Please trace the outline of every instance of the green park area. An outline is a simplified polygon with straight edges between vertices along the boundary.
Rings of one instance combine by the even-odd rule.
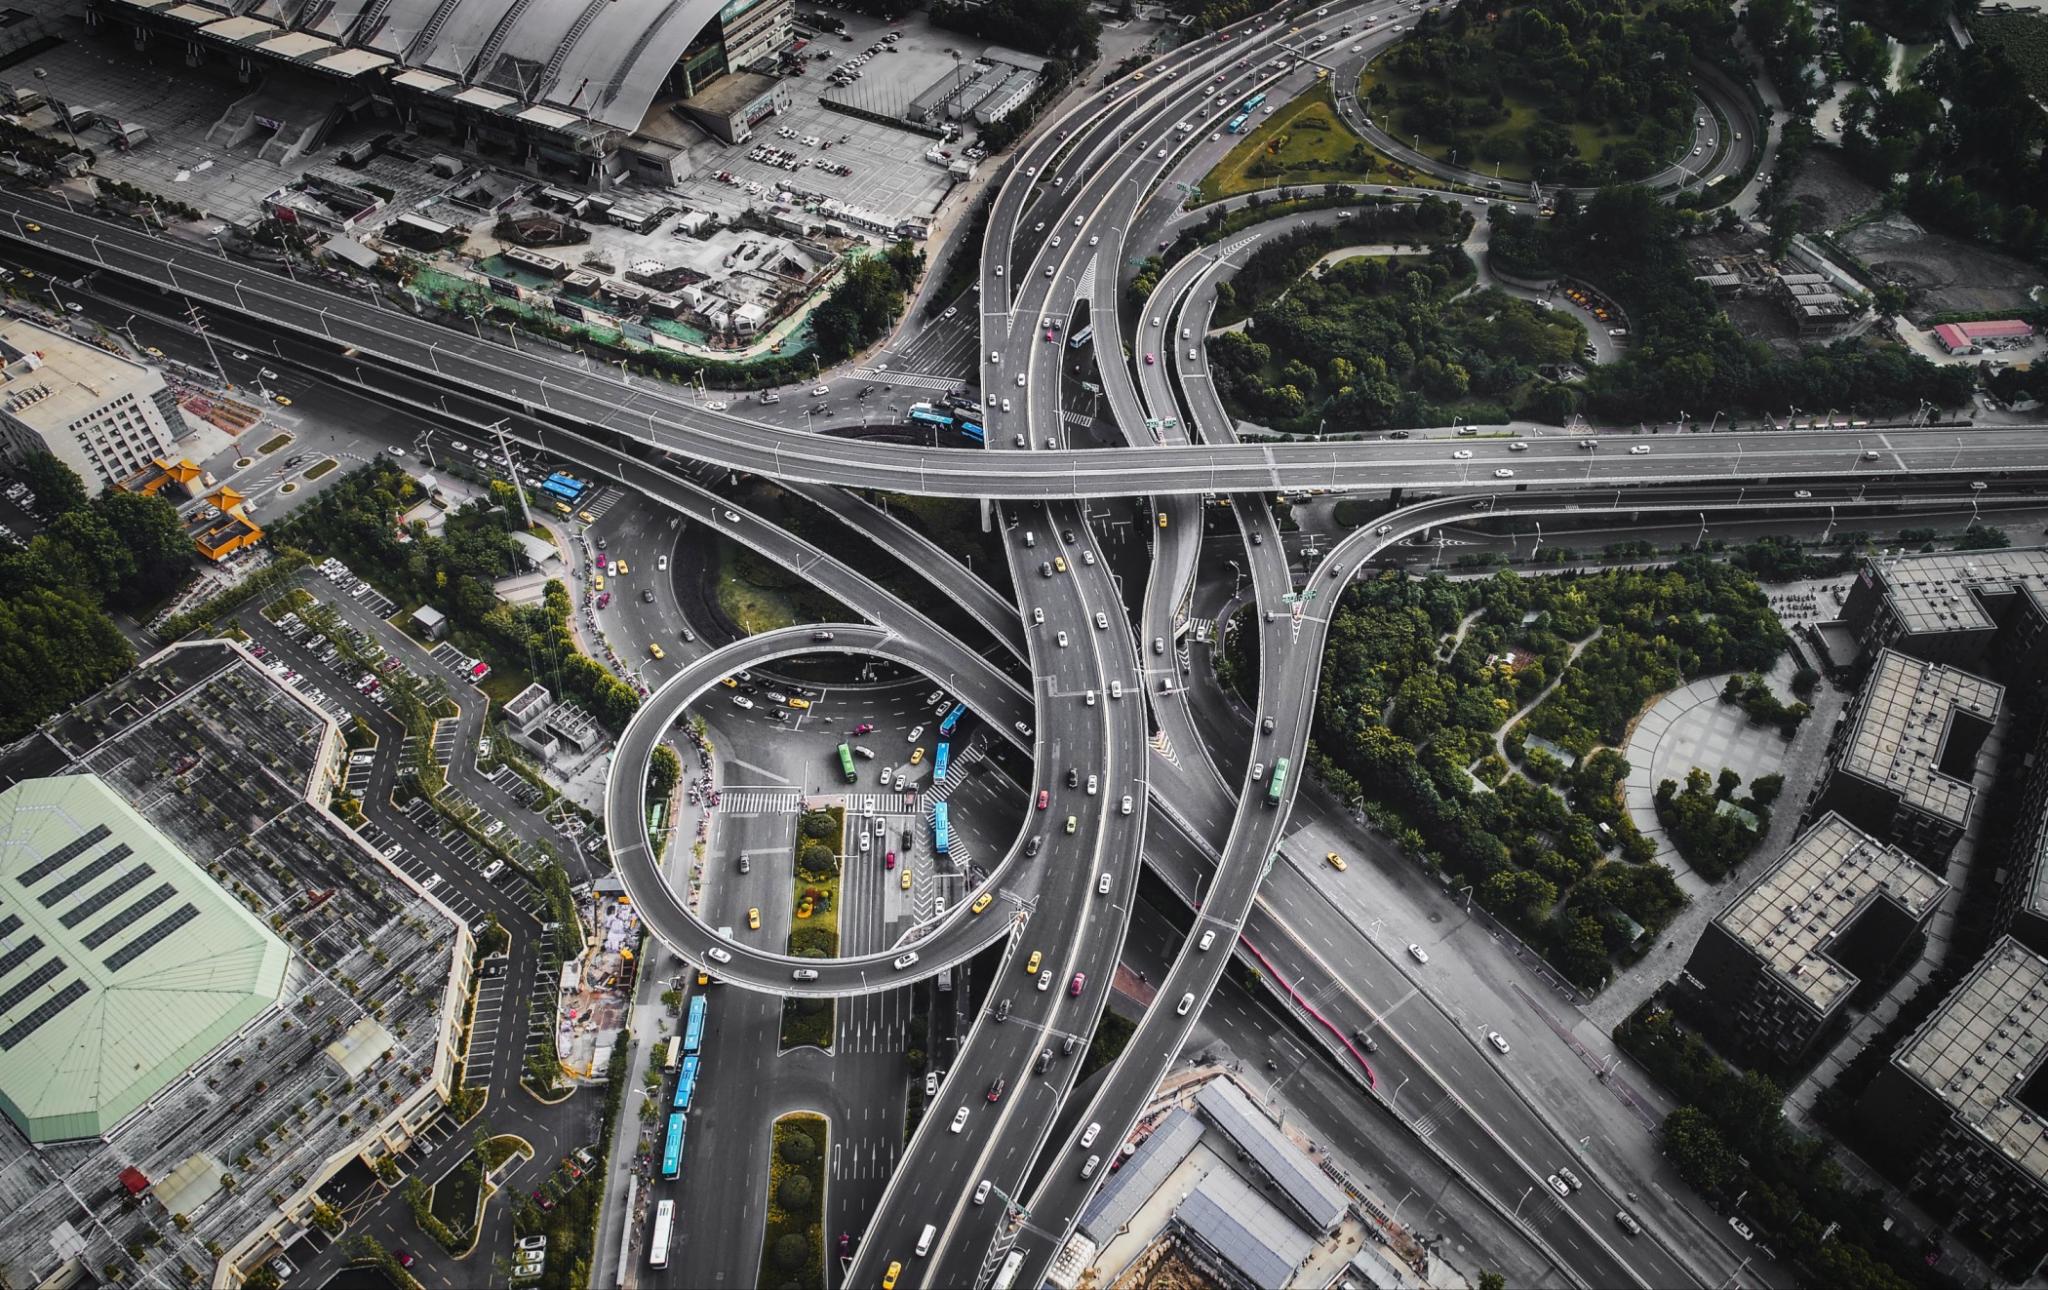
[[[1572,0],[1539,0],[1503,10],[1462,6],[1418,21],[1415,32],[1374,61],[1361,78],[1357,97],[1392,135],[1433,158],[1506,180],[1537,179],[1582,184],[1642,178],[1668,163],[1690,139],[1689,50],[1704,40],[1722,36],[1727,18],[1671,3],[1594,13]]]
[[[1199,200],[1209,201],[1277,187],[1365,182],[1386,165],[1338,115],[1327,89],[1317,94],[1301,96],[1282,105],[1241,140],[1201,182]]]
[[[1569,315],[1491,290],[1473,291],[1477,270],[1461,248],[1443,241],[1417,255],[1362,251],[1315,270],[1328,252],[1373,243],[1411,245],[1463,231],[1454,206],[1427,201],[1411,209],[1439,216],[1424,227],[1380,231],[1364,221],[1282,235],[1264,242],[1237,276],[1222,316],[1249,315],[1249,328],[1212,337],[1209,349],[1213,377],[1227,405],[1240,415],[1286,433],[1353,433],[1407,426],[1506,421],[1510,416],[1556,414],[1572,395],[1556,382],[1586,342],[1582,326]]]
[[[1580,987],[1596,989],[1654,938],[1688,900],[1622,805],[1627,732],[1651,700],[1695,676],[1767,671],[1787,642],[1754,577],[1735,564],[1688,559],[1670,567],[1522,578],[1506,571],[1486,580],[1411,579],[1395,572],[1352,586],[1336,604],[1323,669],[1311,762],[1320,779],[1345,799],[1362,801],[1368,818],[1416,860],[1475,897]]]

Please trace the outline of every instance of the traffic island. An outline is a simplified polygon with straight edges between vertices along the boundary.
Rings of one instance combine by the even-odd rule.
[[[788,953],[797,957],[830,959],[839,956],[840,940],[837,919],[840,894],[840,864],[837,843],[843,838],[844,808],[836,805],[820,810],[807,810],[800,816],[794,845],[792,921],[787,943]],[[830,1049],[836,1030],[836,1004],[830,999],[785,998],[780,1039],[782,1049],[810,1045]]]
[[[773,1125],[767,1213],[757,1284],[760,1290],[796,1288],[800,1290],[825,1290],[823,1229],[824,1169],[829,1147],[829,1124],[823,1116],[808,1112],[794,1112],[778,1118]]]

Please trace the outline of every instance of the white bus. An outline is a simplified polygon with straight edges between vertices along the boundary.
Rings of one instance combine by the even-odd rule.
[[[649,1265],[654,1268],[663,1268],[667,1267],[670,1240],[674,1214],[675,1202],[671,1199],[664,1199],[657,1204],[654,1227],[649,1247]]]
[[[1001,1265],[991,1285],[991,1290],[1011,1290],[1021,1270],[1025,1257],[1025,1252],[1019,1249],[1013,1249]]]
[[[668,1043],[664,1065],[664,1072],[674,1074],[679,1070],[682,1053],[682,1036],[672,1036]]]

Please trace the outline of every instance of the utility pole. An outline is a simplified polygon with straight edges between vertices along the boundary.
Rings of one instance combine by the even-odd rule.
[[[204,325],[203,318],[195,304],[188,304],[187,314],[204,343],[219,380],[224,387],[229,384],[223,367],[214,348],[211,338]]]
[[[526,528],[530,531],[534,523],[525,489],[509,450],[505,434],[508,419],[500,418],[489,427],[496,433],[501,460],[505,467],[517,494]]]

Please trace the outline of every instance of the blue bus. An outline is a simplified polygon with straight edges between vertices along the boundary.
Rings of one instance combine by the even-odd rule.
[[[701,1052],[703,1034],[706,1012],[706,998],[700,994],[692,999],[687,1018],[683,1046],[685,1054],[696,1054]]]
[[[1247,111],[1232,117],[1225,126],[1226,132],[1234,134],[1241,132],[1245,126],[1250,115]]]
[[[956,728],[967,710],[964,704],[955,703],[938,725],[938,733],[942,736],[950,736]]]
[[[574,506],[589,489],[589,484],[564,473],[556,473],[549,476],[540,487],[540,491],[551,498]]]
[[[934,762],[933,777],[934,783],[944,780],[947,774],[950,762],[950,743],[941,741],[937,744]]]
[[[985,443],[985,431],[982,426],[971,421],[961,420],[957,425],[963,436],[973,443]]]
[[[699,1055],[693,1054],[683,1060],[677,1081],[671,1110],[681,1112],[687,1111],[693,1094],[701,1059]]]
[[[1241,110],[1247,116],[1256,111],[1266,100],[1267,96],[1263,91],[1249,97]]]
[[[685,1132],[685,1115],[673,1112],[669,1119],[662,1159],[662,1178],[672,1181],[679,1179]]]
[[[947,413],[937,410],[928,403],[919,402],[911,405],[909,412],[909,420],[948,428],[954,424],[954,418]]]
[[[1070,335],[1067,342],[1070,349],[1077,350],[1087,346],[1092,339],[1092,324],[1084,326],[1076,332]]]
[[[935,804],[933,811],[934,848],[937,855],[943,857],[950,857],[950,835],[948,807],[944,801]]]

